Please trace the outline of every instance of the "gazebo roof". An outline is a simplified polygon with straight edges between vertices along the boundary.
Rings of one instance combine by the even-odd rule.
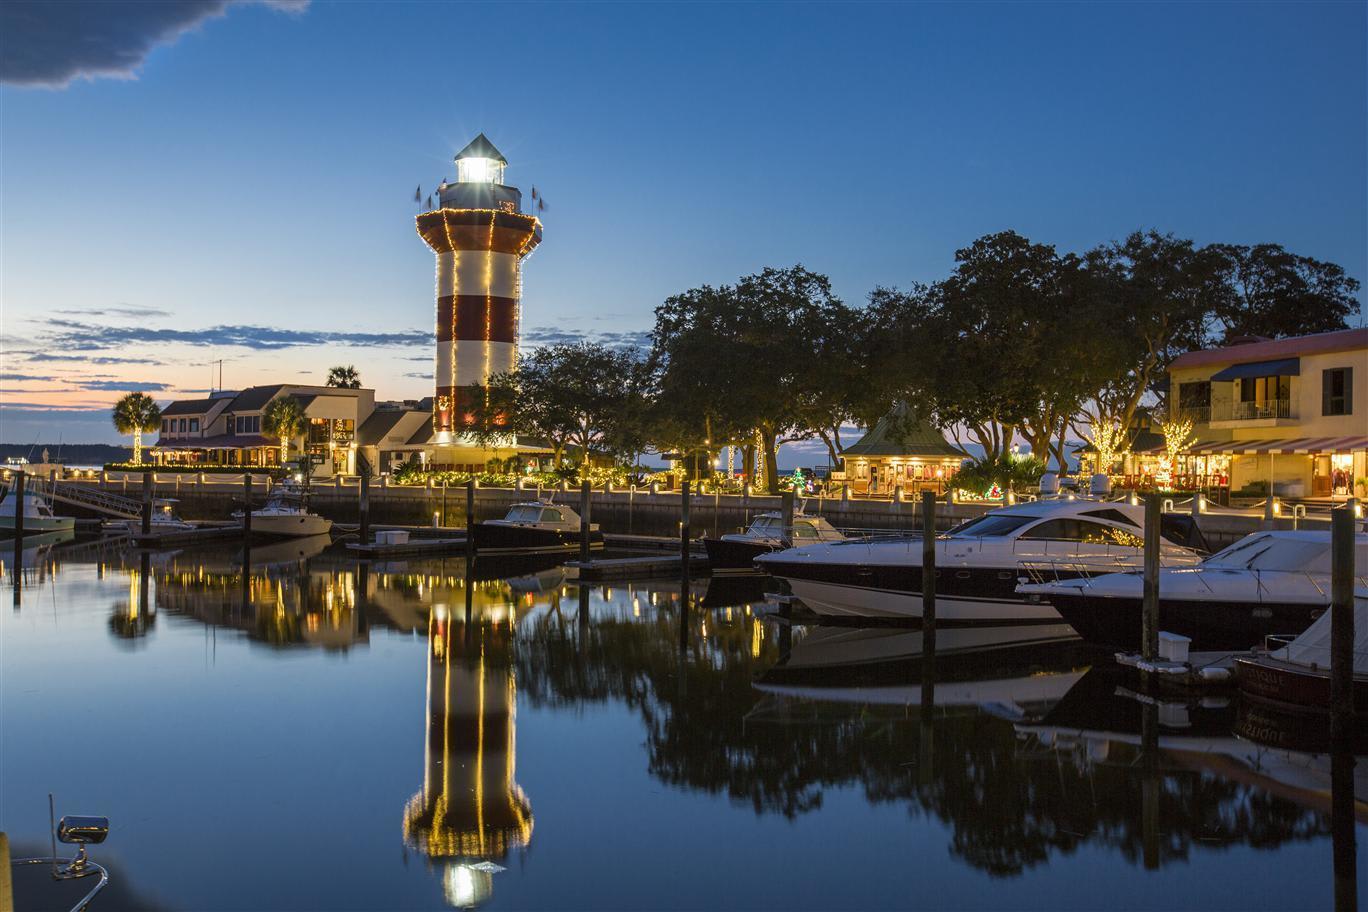
[[[900,402],[856,443],[842,450],[842,456],[917,457],[940,458],[967,458],[965,453],[945,440],[941,432],[922,421],[916,420],[905,403]]]

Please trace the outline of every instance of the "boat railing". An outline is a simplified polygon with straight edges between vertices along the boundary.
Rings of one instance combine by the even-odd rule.
[[[1081,582],[1086,587],[1090,587],[1093,577],[1118,573],[1136,573],[1133,562],[1108,564],[1104,562],[1077,560],[1042,560],[1022,562],[1018,565],[1018,569],[1025,574],[1026,581],[1033,584],[1044,584],[1062,582]]]

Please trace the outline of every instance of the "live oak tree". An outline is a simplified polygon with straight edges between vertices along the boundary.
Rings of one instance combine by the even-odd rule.
[[[728,442],[756,440],[765,462],[764,489],[774,492],[779,487],[775,455],[781,442],[810,437],[840,421],[840,391],[825,387],[817,380],[841,353],[836,340],[848,320],[848,310],[832,292],[828,278],[797,265],[786,269],[767,268],[725,287],[702,286],[671,297],[656,309],[652,356],[660,364],[658,432],[664,442],[686,450],[711,452]]]
[[[1253,335],[1281,337],[1315,333],[1348,328],[1347,318],[1357,312],[1359,281],[1347,276],[1341,266],[1291,253],[1275,243],[1246,246],[1219,244],[1204,248],[1214,260],[1214,267],[1220,281],[1220,293],[1210,313],[1212,322],[1223,331],[1225,339]]]
[[[120,434],[131,434],[133,438],[133,464],[138,465],[142,464],[142,434],[154,432],[160,428],[161,412],[155,401],[144,393],[132,392],[120,398],[113,407],[112,416],[113,423]]]
[[[641,429],[631,423],[639,419],[645,379],[641,356],[635,351],[588,342],[547,346],[519,355],[516,371],[491,376],[486,397],[478,397],[470,410],[475,421],[470,433],[484,446],[496,445],[513,433],[541,437],[551,445],[556,466],[561,466],[567,447],[578,447],[581,465],[587,465],[592,450],[630,449],[643,437]]]

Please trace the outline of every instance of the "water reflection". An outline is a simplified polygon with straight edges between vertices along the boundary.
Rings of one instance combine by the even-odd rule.
[[[534,605],[533,592],[517,593],[509,585],[462,581],[428,586],[432,607],[429,617],[423,785],[404,808],[403,840],[432,859],[444,861],[444,891],[449,904],[470,908],[492,895],[494,866],[505,860],[511,851],[528,845],[533,826],[530,802],[514,780],[516,749],[516,691],[512,655],[519,612]],[[453,612],[452,605],[463,605],[463,612]]]

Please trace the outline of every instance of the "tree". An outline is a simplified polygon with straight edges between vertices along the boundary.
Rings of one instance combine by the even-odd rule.
[[[281,465],[288,460],[290,442],[303,432],[306,418],[304,411],[298,400],[291,396],[282,396],[271,401],[263,411],[262,426],[266,434],[280,438]]]
[[[1213,258],[1220,281],[1219,295],[1210,314],[1213,323],[1224,331],[1225,340],[1251,335],[1281,337],[1332,331],[1347,328],[1347,318],[1360,310],[1356,295],[1361,285],[1337,265],[1294,254],[1275,244],[1244,246],[1218,244],[1204,249]]]
[[[353,365],[338,365],[330,368],[326,382],[326,386],[335,388],[356,389],[361,388],[359,373]]]
[[[711,453],[728,444],[746,445],[756,440],[764,465],[764,487],[771,492],[779,489],[775,455],[781,442],[806,438],[838,421],[843,411],[839,394],[813,381],[822,359],[838,357],[838,337],[850,313],[832,293],[829,280],[798,265],[784,269],[767,268],[728,287],[702,286],[671,297],[656,309],[652,355],[660,367],[655,441],[686,453]]]
[[[545,438],[552,445],[554,462],[560,466],[567,446],[579,447],[582,465],[587,465],[592,449],[611,449],[619,439],[627,441],[626,411],[640,409],[634,397],[640,396],[641,355],[633,350],[614,349],[596,342],[547,346],[519,356],[517,370],[490,377],[487,396],[470,407],[474,420],[470,433],[484,446],[496,445],[513,433]]]
[[[161,410],[152,398],[142,392],[131,392],[119,399],[113,408],[112,415],[113,423],[119,433],[133,435],[133,464],[138,465],[142,464],[142,433],[156,431],[160,428]]]

